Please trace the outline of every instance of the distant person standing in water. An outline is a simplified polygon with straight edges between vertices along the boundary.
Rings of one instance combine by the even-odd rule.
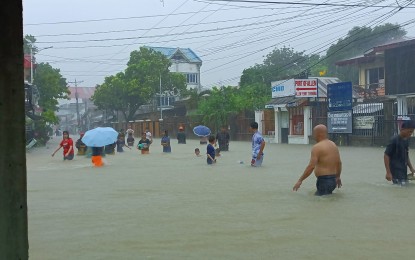
[[[56,149],[52,154],[52,158],[58,150],[63,147],[63,160],[71,160],[74,158],[74,154],[73,141],[69,136],[69,132],[67,131],[63,131],[63,139],[60,143],[58,147]]]
[[[177,136],[178,144],[186,144],[186,135],[184,131],[184,129],[181,125],[179,128],[179,133],[178,131]]]
[[[128,146],[134,146],[134,140],[135,142],[134,136],[134,132],[133,127],[130,123],[129,128],[129,130],[128,128],[126,132],[127,134],[127,142]]]
[[[168,131],[166,130],[165,129],[163,137],[161,139],[161,144],[163,148],[163,152],[166,153],[170,153],[171,151],[170,138],[168,134]]]
[[[384,155],[384,163],[386,171],[386,179],[394,184],[406,185],[408,179],[407,169],[408,167],[413,177],[415,171],[412,165],[408,155],[409,149],[409,140],[413,133],[415,128],[415,121],[406,121],[402,123],[399,135],[394,136],[390,141],[385,150]]]
[[[221,151],[229,151],[229,144],[230,136],[225,126],[224,125],[221,129],[221,131],[217,133],[216,138],[219,145],[220,152]]]
[[[317,180],[316,184],[317,190],[315,194],[319,196],[332,194],[333,190],[337,187],[340,188],[342,184],[340,176],[342,169],[342,164],[339,151],[335,143],[327,138],[327,127],[324,125],[316,125],[313,130],[313,136],[317,143],[313,147],[311,153],[311,157],[308,165],[299,179],[294,186],[292,190],[297,191],[300,187],[303,181],[314,171]]]
[[[262,165],[264,155],[263,151],[265,147],[265,142],[262,136],[258,131],[258,124],[257,122],[253,122],[250,124],[250,128],[253,133],[252,140],[252,153],[251,166],[256,167],[258,167]]]

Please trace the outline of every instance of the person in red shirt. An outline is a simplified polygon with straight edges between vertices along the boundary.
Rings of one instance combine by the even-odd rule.
[[[69,135],[68,131],[63,131],[63,139],[57,148],[52,154],[52,158],[58,150],[62,147],[63,147],[63,159],[66,160],[71,160],[74,158],[74,154],[73,141],[69,136]]]

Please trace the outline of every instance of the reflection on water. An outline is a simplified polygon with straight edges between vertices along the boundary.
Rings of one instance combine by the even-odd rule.
[[[343,187],[330,196],[315,197],[315,176],[309,176],[298,192],[290,191],[309,160],[310,146],[267,144],[263,168],[250,168],[250,142],[231,142],[230,151],[222,153],[217,165],[207,166],[205,157],[195,157],[194,148],[199,147],[205,153],[205,147],[191,140],[185,145],[172,144],[172,154],[163,154],[158,140],[154,140],[149,155],[142,155],[136,150],[106,157],[107,165],[102,168],[91,168],[90,159],[76,156],[73,162],[63,162],[58,154],[52,159],[50,149],[39,149],[27,155],[28,175],[29,230],[31,259],[279,259],[409,259],[413,254],[412,250],[415,212],[412,199],[415,194],[414,182],[404,187],[394,186],[384,181],[383,148],[340,148],[343,164]]]

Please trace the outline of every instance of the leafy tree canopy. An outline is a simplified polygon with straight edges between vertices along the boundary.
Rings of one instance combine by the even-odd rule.
[[[202,122],[207,125],[213,126],[217,129],[224,125],[227,125],[229,116],[237,113],[239,108],[238,103],[238,91],[235,87],[227,86],[229,87],[212,88],[209,94],[206,93],[203,98],[199,104],[198,111],[199,114],[203,115]]]
[[[178,93],[186,90],[186,80],[183,74],[169,73],[170,60],[160,52],[156,52],[146,47],[141,47],[140,50],[131,52],[129,61],[125,72],[121,72],[114,76],[106,77],[104,83],[98,86],[92,99],[99,109],[107,109],[119,111],[123,114],[126,121],[132,120],[136,112],[140,106],[148,103],[156,94],[160,92],[160,82],[163,91],[172,91]]]
[[[386,23],[386,24],[377,26],[373,28],[362,26],[364,27],[354,27],[348,32],[347,36],[338,40],[335,44],[331,45],[327,52],[325,62],[328,69],[328,74],[338,77],[343,80],[352,80],[355,84],[358,83],[358,75],[357,68],[349,66],[341,67],[336,67],[335,63],[338,61],[362,55],[366,51],[376,46],[401,39],[405,36],[407,32],[397,24]]]
[[[23,39],[24,47],[23,45],[24,54],[30,54],[31,50],[31,46],[33,49],[33,55],[37,53],[38,52],[38,48],[35,46],[36,38],[34,36],[30,35],[25,35]]]
[[[58,103],[57,99],[68,98],[69,91],[67,87],[66,79],[62,77],[59,69],[55,69],[48,63],[40,63],[37,64],[34,76],[34,85],[36,85],[39,91],[40,98],[39,99],[39,106],[45,111],[41,114],[47,122],[57,123],[57,118],[53,112],[58,110]]]

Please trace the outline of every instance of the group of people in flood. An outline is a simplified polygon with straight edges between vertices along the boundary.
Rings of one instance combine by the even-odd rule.
[[[339,150],[335,143],[328,138],[328,131],[325,125],[320,124],[314,127],[313,134],[316,143],[312,148],[309,162],[304,171],[293,187],[293,191],[297,191],[301,186],[303,181],[307,178],[314,172],[317,179],[315,195],[329,195],[337,188],[342,187],[341,175],[342,171],[342,163]],[[384,152],[384,162],[386,173],[385,177],[387,181],[392,181],[393,184],[406,185],[408,182],[408,176],[413,177],[415,170],[409,158],[409,139],[413,134],[415,127],[415,121],[408,120],[403,122],[400,127],[399,134],[391,138]],[[206,161],[208,165],[216,164],[220,151],[228,151],[230,138],[226,128],[222,128],[216,136],[212,135],[206,136],[207,141],[206,148]],[[251,167],[259,167],[262,165],[264,157],[265,141],[258,129],[258,122],[253,122],[249,125],[252,132],[252,150]],[[73,142],[69,135],[68,131],[63,131],[63,139],[51,155],[53,156],[63,147],[63,160],[72,160],[74,156]],[[125,145],[125,138],[124,131],[120,131],[117,141],[113,145],[117,145],[117,151],[121,153],[124,146],[129,148],[134,146],[134,131],[131,126],[126,132],[127,136],[127,145]],[[141,138],[138,142],[137,149],[141,151],[141,154],[148,154],[153,141],[151,133],[148,129],[141,134]],[[103,166],[102,158],[103,151],[111,153],[113,150],[109,150],[105,147],[92,147],[92,161],[95,166]],[[171,146],[171,141],[167,130],[165,130],[160,142],[164,153],[169,153],[172,151]],[[83,133],[75,144],[79,155],[85,154],[87,150],[82,141]],[[181,126],[177,135],[178,144],[186,144],[186,136]],[[201,156],[200,148],[195,148],[195,156]],[[406,174],[409,167],[410,174]],[[218,143],[220,148],[215,148]]]

